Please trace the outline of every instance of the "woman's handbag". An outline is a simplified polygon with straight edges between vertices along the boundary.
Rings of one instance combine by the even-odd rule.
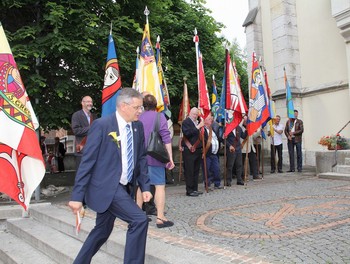
[[[150,156],[163,163],[167,163],[170,161],[168,153],[163,142],[159,133],[159,113],[157,113],[157,115],[155,123],[153,130],[150,135],[147,150],[147,154]]]

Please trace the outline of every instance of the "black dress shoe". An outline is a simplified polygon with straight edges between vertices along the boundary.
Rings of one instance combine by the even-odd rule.
[[[224,186],[231,187],[231,183],[226,183],[226,185]]]
[[[196,197],[200,196],[199,195],[198,193],[192,192],[190,193],[186,193],[187,196]]]
[[[202,195],[204,193],[200,191],[195,191],[193,192],[199,195]]]
[[[270,174],[271,173],[275,173],[275,170],[271,170]]]
[[[295,170],[289,170],[286,172],[295,172]]]
[[[244,182],[237,182],[237,185],[244,185]]]
[[[301,171],[303,170],[298,170],[299,173],[303,172]]]
[[[278,173],[283,173],[283,171],[282,170],[278,170]]]

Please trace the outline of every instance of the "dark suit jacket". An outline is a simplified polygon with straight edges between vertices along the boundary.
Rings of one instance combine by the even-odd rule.
[[[298,119],[294,122],[295,130],[294,134],[295,138],[295,142],[302,142],[302,134],[304,130],[303,125],[303,121],[299,119]],[[284,132],[285,132],[287,139],[290,131],[290,120],[287,120]]]
[[[119,184],[121,176],[122,170],[121,148],[116,143],[112,141],[112,137],[107,135],[111,132],[117,132],[117,135],[120,135],[116,117],[116,113],[108,116],[98,119],[93,122],[87,137],[87,142],[84,148],[84,153],[76,176],[75,183],[72,193],[72,201],[85,201],[89,208],[97,212],[101,213],[107,210],[111,203],[115,193],[122,188]],[[150,187],[147,167],[146,152],[144,141],[144,132],[142,123],[138,121],[132,123],[134,151],[134,176],[138,183],[142,191],[150,191]]]
[[[75,136],[76,140],[76,144],[79,144],[88,133],[90,128],[90,125],[85,114],[83,110],[79,110],[72,115],[71,123],[71,127]],[[94,119],[95,121],[96,117],[93,113],[91,116],[93,121]]]
[[[58,157],[60,156],[63,157],[65,156],[66,150],[64,147],[64,144],[61,142],[59,142],[57,146],[55,143],[54,148],[54,155]]]
[[[194,145],[197,140],[198,140],[200,136],[200,133],[199,128],[198,130],[190,117],[187,117],[182,123],[181,130],[182,128],[183,136],[185,136],[191,144],[192,145]],[[182,140],[182,146],[187,148],[186,143],[185,145],[185,140]],[[202,147],[202,143],[200,142],[197,146],[197,148],[201,148]]]
[[[245,139],[247,136],[247,130],[244,132],[242,132],[242,130],[240,126],[237,126],[236,129],[236,137],[231,131],[228,135],[226,141],[226,147],[228,150],[230,146],[232,146],[236,149],[235,150],[236,153],[241,152],[241,145],[240,138]]]

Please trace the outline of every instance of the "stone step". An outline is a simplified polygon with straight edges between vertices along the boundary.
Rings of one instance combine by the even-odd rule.
[[[335,172],[343,174],[349,174],[350,176],[350,166],[348,165],[337,165],[335,168]]]
[[[16,236],[6,231],[2,231],[0,235],[2,243],[0,243],[0,263],[14,264],[21,263],[35,263],[56,264],[61,262],[55,261],[40,251],[35,248]]]
[[[7,219],[7,230],[22,240],[48,255],[52,260],[59,260],[58,263],[63,264],[71,264],[82,246],[82,242],[57,230],[37,221],[32,218],[19,218],[17,219]],[[94,256],[94,262],[99,263],[117,263],[118,261],[116,258],[101,251]]]
[[[345,157],[344,161],[344,165],[349,165],[350,167],[350,158],[349,157]]]
[[[342,173],[331,172],[327,172],[325,173],[319,173],[318,176],[320,178],[327,179],[342,180],[346,180],[350,181],[350,174]]]
[[[74,236],[82,242],[84,241],[95,224],[95,219],[90,217],[96,214],[88,208],[85,214],[89,216],[83,219],[80,232],[78,236],[75,235],[75,219],[72,213],[68,208],[64,209],[48,204],[44,204],[41,206],[36,206],[31,209],[30,216],[38,220],[71,236]],[[180,259],[180,263],[205,263],[204,260],[209,258],[203,255],[199,255],[195,252],[171,245],[163,243],[162,241],[156,239],[152,239],[148,236],[146,247],[146,252],[145,263],[154,264],[159,264],[176,263]],[[126,237],[126,230],[127,226],[122,224],[123,222],[117,219],[115,226],[108,240],[101,248],[101,250],[116,257],[123,257]],[[171,254],[160,254],[160,252],[171,252]],[[191,261],[187,261],[187,257],[191,259]]]
[[[18,205],[2,205],[4,206],[0,206],[0,220],[4,220],[4,219],[21,217],[22,216],[23,208]]]
[[[95,219],[88,217],[83,218],[80,231],[78,235],[76,235],[75,230],[75,218],[73,214],[70,210],[61,208],[47,204],[42,204],[42,206],[36,206],[30,209],[30,216],[38,221],[70,236],[75,238],[82,242],[84,242],[88,235],[95,225]],[[117,227],[115,227],[109,239],[100,249],[116,257],[120,258],[123,256],[126,236],[125,231],[124,231]],[[94,215],[94,213],[87,208],[87,214]],[[78,253],[79,249],[75,252]]]
[[[30,205],[29,218],[23,218],[7,219],[5,231],[11,233],[30,245],[46,254],[54,260],[60,259],[59,263],[71,263],[80,249],[88,234],[95,225],[95,213],[88,209],[86,215],[83,220],[80,232],[78,236],[75,233],[75,218],[70,209],[66,206],[55,206],[48,203]],[[192,248],[185,248],[181,245],[177,246],[171,243],[163,241],[162,237],[172,236],[152,225],[150,225],[147,239],[145,264],[161,264],[178,263],[195,264],[199,263],[204,264],[209,264],[213,263],[220,264],[227,263],[226,261],[210,255],[200,253]],[[123,263],[122,259],[124,252],[127,224],[119,220],[116,220],[114,230],[106,243],[101,248],[94,258],[92,263]],[[2,236],[2,232],[0,230],[0,241],[7,241]],[[0,262],[8,263],[0,258]],[[16,207],[17,212],[21,212]]]

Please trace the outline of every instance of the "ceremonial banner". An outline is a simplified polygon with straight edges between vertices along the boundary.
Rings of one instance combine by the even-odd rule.
[[[226,138],[228,134],[239,125],[242,120],[243,116],[247,111],[247,107],[244,99],[242,93],[238,79],[238,75],[236,69],[233,67],[229,53],[229,52],[226,48],[225,78],[225,89],[226,93],[225,98],[226,99],[225,106],[226,114],[224,135]]]
[[[160,84],[160,88],[162,95],[164,103],[164,111],[163,109],[164,114],[169,118],[167,119],[171,118],[170,103],[170,99],[167,86],[166,81],[164,74],[164,72],[162,66],[162,60],[160,44],[160,38],[158,35],[157,39],[156,48],[156,64],[157,64],[159,80]]]
[[[253,53],[252,73],[251,78],[250,96],[249,103],[249,108],[247,124],[247,130],[249,136],[256,132],[261,125],[270,117],[267,93],[266,92],[263,81],[264,77],[259,66],[255,53]]]
[[[120,75],[119,68],[115,46],[113,38],[111,32],[108,39],[108,44],[107,61],[105,69],[104,86],[102,92],[102,116],[106,116],[110,114],[115,113],[116,109],[116,102],[117,94],[122,85]]]
[[[212,112],[214,120],[217,120],[219,112],[220,104],[220,102],[218,96],[216,84],[214,75],[213,76],[212,96],[212,101],[211,99],[212,107]]]
[[[264,71],[264,77],[267,93],[269,101],[269,106],[270,118],[267,119],[267,122],[263,122],[265,123],[261,126],[264,128],[266,125],[266,123],[268,123],[270,128],[270,134],[273,138],[274,134],[273,123],[273,119],[275,118],[276,114],[275,108],[275,104],[271,97],[271,91],[269,87],[267,75],[267,73],[268,72]],[[265,139],[267,138],[263,135],[263,138]],[[263,134],[263,130],[262,131]]]
[[[222,86],[220,98],[220,102],[218,111],[217,122],[222,123],[220,124],[225,125],[224,122],[225,124],[226,100],[226,61],[224,64],[224,74],[222,82]]]
[[[146,91],[156,97],[157,103],[157,111],[164,111],[164,103],[162,93],[160,87],[158,72],[156,61],[150,38],[150,35],[148,19],[149,12],[147,8],[145,10],[146,20],[146,24],[144,29],[142,41],[141,46],[139,66],[139,73],[136,81],[140,83],[135,86],[140,86],[140,93]]]
[[[199,48],[199,38],[195,29],[195,35],[193,41],[195,42],[196,52],[197,69],[198,89],[198,109],[199,109],[201,113],[201,117],[205,119],[209,114],[211,109],[210,104],[209,97],[206,80],[205,81],[205,76],[203,64],[203,60],[202,55]]]
[[[183,121],[186,117],[187,117],[190,111],[190,105],[188,95],[188,91],[187,87],[186,80],[184,77],[184,83],[183,98],[180,107],[178,118],[178,122],[181,126]]]
[[[284,78],[286,90],[286,98],[287,116],[289,118],[295,118],[294,111],[294,106],[292,98],[291,89],[289,83],[287,79],[285,68],[284,69]]]
[[[45,175],[45,167],[38,138],[35,131],[39,126],[38,121],[33,110],[20,75],[2,26],[0,23],[0,192],[7,194],[27,211],[33,193]]]

